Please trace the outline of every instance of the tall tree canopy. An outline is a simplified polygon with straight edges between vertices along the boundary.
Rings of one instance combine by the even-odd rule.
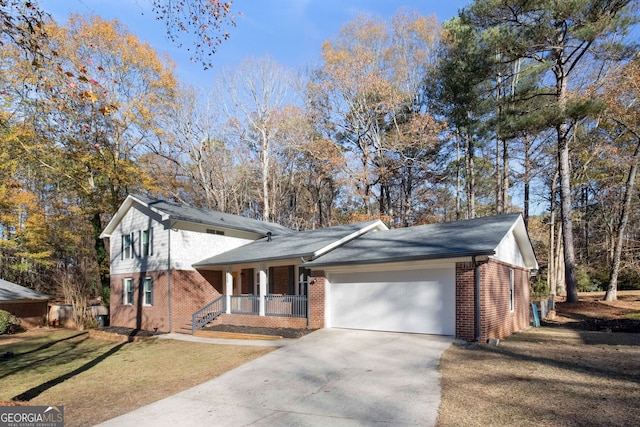
[[[539,70],[541,82],[547,91],[538,95],[544,97],[547,124],[556,130],[556,147],[560,184],[561,214],[566,286],[569,301],[578,301],[572,216],[573,212],[571,182],[570,145],[576,121],[588,114],[591,104],[590,100],[570,95],[580,82],[578,75],[584,71],[581,65],[589,61],[594,67],[601,68],[602,62],[626,52],[624,46],[615,40],[623,36],[634,18],[635,0],[611,0],[607,1],[585,0],[558,1],[540,0],[531,1],[511,0],[477,0],[460,14],[464,20],[481,31],[481,40],[497,54],[498,61],[509,62],[522,58],[527,60]]]

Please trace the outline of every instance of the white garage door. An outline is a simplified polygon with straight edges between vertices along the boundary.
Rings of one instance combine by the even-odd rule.
[[[444,335],[455,335],[455,269],[451,267],[417,270],[364,272],[352,273],[335,273],[330,276],[329,297],[329,311],[330,327]]]

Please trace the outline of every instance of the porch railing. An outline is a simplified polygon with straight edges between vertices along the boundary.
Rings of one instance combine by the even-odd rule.
[[[192,334],[197,330],[201,329],[207,324],[226,311],[226,300],[225,296],[221,296],[211,302],[202,308],[195,312],[192,316]]]
[[[306,309],[307,311],[307,297],[304,295],[265,295],[265,315],[270,316],[292,317],[303,318],[307,316]]]
[[[303,295],[265,295],[265,316],[272,316],[303,318],[307,317],[307,296]],[[227,312],[226,295],[222,295],[194,313],[192,316],[192,333],[201,329],[220,315]],[[259,315],[260,311],[260,296],[256,295],[229,295],[230,299],[229,313],[234,314],[240,314]]]
[[[230,295],[230,305],[231,303],[230,312],[233,314],[243,314],[258,315],[259,311],[260,297],[256,295]]]

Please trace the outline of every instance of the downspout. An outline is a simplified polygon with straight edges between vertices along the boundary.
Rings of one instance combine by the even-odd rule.
[[[476,260],[476,256],[472,256],[472,262],[474,270],[474,284],[475,290],[474,294],[475,308],[475,341],[478,342],[480,341],[481,333],[481,309],[480,286],[480,268]]]
[[[171,293],[171,237],[170,239],[171,233],[171,221],[169,218],[168,223],[169,227],[168,228],[168,240],[167,249],[168,253],[167,258],[168,262],[167,263],[167,292],[168,310],[169,328],[169,332],[173,332],[172,321],[172,316]]]

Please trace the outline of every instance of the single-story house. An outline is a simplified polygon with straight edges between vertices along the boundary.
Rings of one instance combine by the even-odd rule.
[[[21,320],[24,323],[31,326],[40,326],[46,324],[46,319],[49,301],[51,297],[33,290],[2,279],[0,279],[0,310],[5,310]]]
[[[529,326],[529,277],[538,267],[522,216],[517,213],[453,222],[394,229],[377,220],[299,232],[271,223],[129,195],[101,236],[110,238],[111,270],[111,325],[190,333],[204,325],[219,323],[250,326],[312,328],[332,327],[447,335],[470,341],[503,337]]]

